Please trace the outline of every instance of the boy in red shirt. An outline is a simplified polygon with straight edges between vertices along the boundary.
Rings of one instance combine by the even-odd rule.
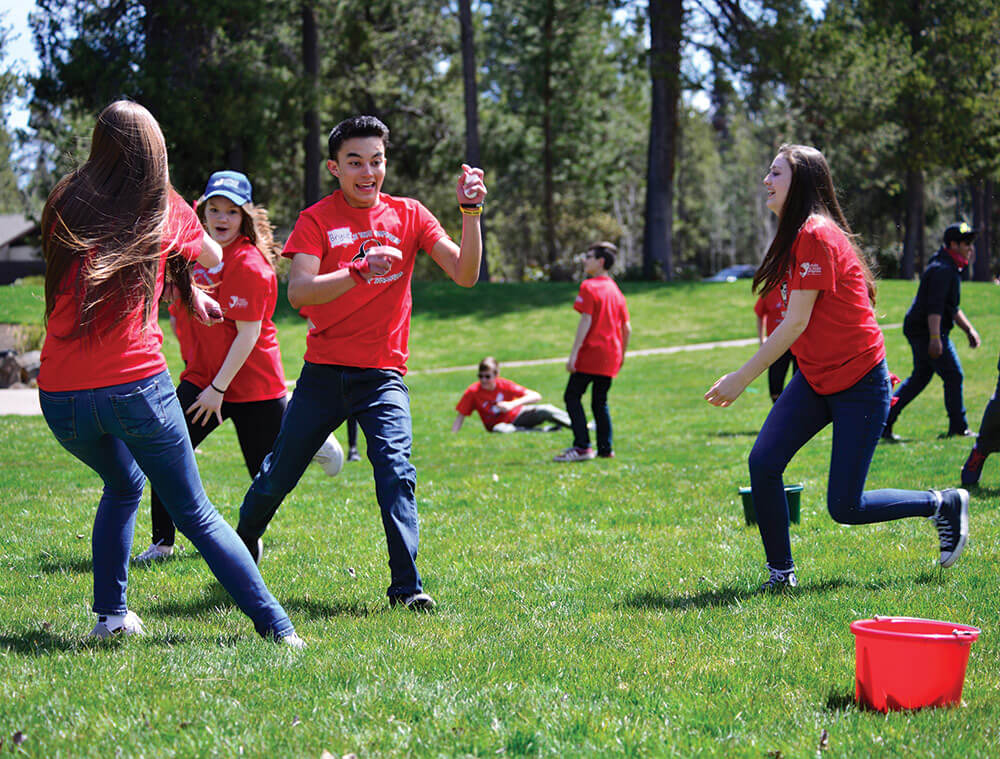
[[[621,369],[631,332],[629,315],[624,295],[609,275],[618,249],[608,241],[593,244],[584,255],[583,266],[587,279],[582,283],[573,308],[582,314],[566,367],[570,374],[564,396],[574,435],[573,445],[554,457],[557,462],[585,461],[595,457],[614,458],[611,419],[607,404],[607,395],[613,379]],[[586,417],[581,402],[582,395],[593,382],[591,406],[596,422],[597,452],[591,448]]]
[[[330,133],[328,169],[341,188],[301,213],[281,255],[291,258],[288,299],[310,321],[305,362],[274,446],[245,497],[237,530],[258,561],[262,550],[260,538],[286,494],[293,489],[322,442],[351,415],[356,418],[365,435],[388,547],[391,582],[387,592],[391,604],[414,609],[433,609],[434,601],[424,590],[415,564],[419,533],[415,491],[415,470],[410,461],[412,431],[408,392],[403,380],[412,303],[410,285],[417,252],[423,249],[457,284],[471,288],[478,279],[482,247],[479,218],[486,193],[482,170],[465,166],[455,191],[464,222],[460,247],[454,243],[431,213],[417,200],[381,194],[387,164],[388,128],[374,116],[356,116],[338,124]]]
[[[465,419],[474,411],[478,413],[487,431],[503,433],[532,429],[544,423],[552,422],[558,427],[571,427],[570,417],[565,412],[550,404],[536,404],[542,398],[539,393],[499,376],[499,368],[495,357],[486,357],[480,363],[478,369],[478,382],[469,385],[456,407],[458,413],[452,427],[452,432],[459,432]]]

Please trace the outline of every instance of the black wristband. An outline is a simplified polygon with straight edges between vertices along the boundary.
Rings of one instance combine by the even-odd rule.
[[[210,382],[210,387],[217,392],[221,394],[223,394],[227,391],[217,388],[214,384],[214,382]]]
[[[484,204],[482,203],[461,203],[459,207],[469,209],[482,208]]]

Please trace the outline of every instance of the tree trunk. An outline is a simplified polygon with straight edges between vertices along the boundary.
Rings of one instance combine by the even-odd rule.
[[[648,157],[645,231],[643,245],[643,276],[647,279],[656,278],[659,268],[668,281],[673,278],[672,247],[672,210],[673,180],[677,141],[678,105],[680,94],[680,50],[682,39],[683,0],[649,0],[648,8],[651,34],[650,69],[652,101]]]
[[[924,270],[924,179],[922,169],[908,169],[906,176],[906,196],[905,225],[903,247],[903,253],[901,263],[901,278],[910,279]]]
[[[321,196],[320,183],[322,157],[320,141],[320,121],[318,109],[319,75],[318,37],[314,10],[311,2],[307,1],[301,4],[302,32],[302,58],[305,77],[305,106],[303,114],[304,139],[303,194],[305,206],[310,206],[319,201]]]
[[[543,159],[543,209],[545,217],[543,224],[547,262],[551,268],[557,261],[556,230],[556,213],[554,199],[554,174],[552,120],[552,64],[554,52],[554,16],[555,12],[553,0],[547,0],[543,28],[543,60],[542,103]]]
[[[478,99],[474,33],[471,10],[471,0],[458,0],[463,72],[465,116],[466,120],[466,163],[474,167],[482,167],[478,126]],[[482,255],[478,281],[487,283],[490,279],[486,248],[486,239],[485,217],[481,216],[480,221],[483,238]]]
[[[977,233],[975,243],[975,258],[972,269],[972,279],[976,281],[992,281],[990,254],[990,221],[987,207],[988,203],[987,187],[988,183],[981,179],[974,179],[970,184],[973,213],[973,226]]]

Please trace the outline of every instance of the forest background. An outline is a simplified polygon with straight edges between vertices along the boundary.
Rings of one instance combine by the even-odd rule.
[[[669,280],[699,278],[734,263],[759,263],[773,232],[760,182],[778,146],[784,142],[812,143],[828,156],[848,219],[883,277],[912,277],[922,269],[947,223],[964,219],[980,230],[973,279],[992,280],[1000,267],[1000,205],[993,200],[1000,173],[1000,2],[983,0],[506,0],[501,3],[443,0],[38,0],[30,20],[39,71],[26,74],[6,57],[12,31],[0,12],[0,100],[6,116],[0,135],[0,213],[23,213],[36,218],[54,181],[85,158],[95,113],[122,95],[146,105],[160,121],[168,142],[172,182],[189,199],[198,197],[210,172],[226,167],[246,172],[280,232],[289,230],[299,211],[335,186],[324,168],[326,132],[343,118],[360,113],[376,114],[392,129],[387,193],[419,197],[456,236],[460,230],[453,189],[462,160],[485,167],[490,192],[484,219],[488,243],[481,277],[495,281],[560,280],[575,275],[574,257],[593,239],[618,243],[625,277]],[[6,118],[14,97],[28,99],[29,127],[15,130]],[[423,258],[416,276],[429,279],[443,276]]]

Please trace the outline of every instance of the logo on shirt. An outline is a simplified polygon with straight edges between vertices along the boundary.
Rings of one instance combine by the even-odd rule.
[[[228,308],[232,309],[235,308],[244,308],[248,306],[248,301],[245,299],[236,295],[231,295],[229,301]]]
[[[822,268],[819,264],[810,262],[802,262],[800,265],[800,276],[803,278],[810,275],[822,275]]]
[[[788,298],[788,284],[787,280],[783,280],[780,286],[780,297],[783,303],[787,306]]]

